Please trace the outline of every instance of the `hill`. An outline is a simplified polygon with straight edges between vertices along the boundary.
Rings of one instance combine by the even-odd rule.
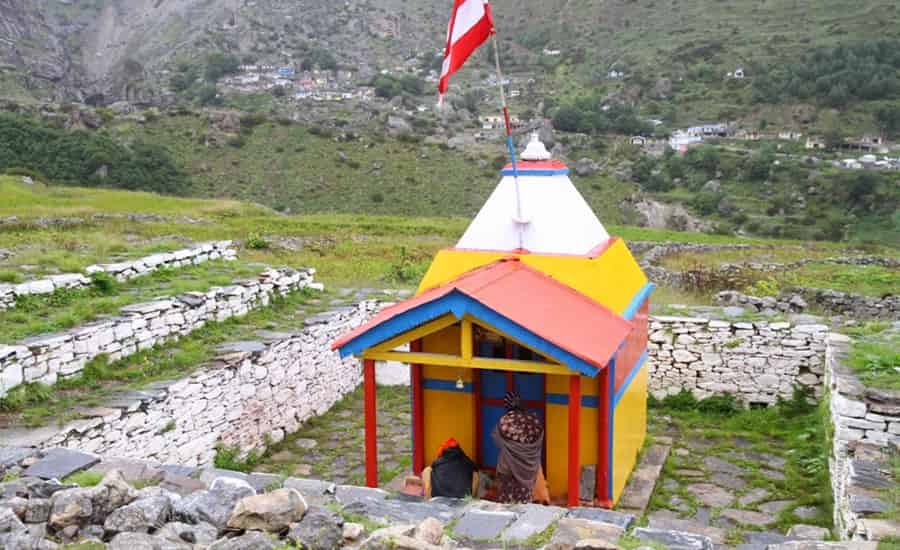
[[[836,107],[848,114],[842,124],[856,131],[878,130],[872,115],[880,102],[897,100],[897,57],[875,59],[871,65],[856,53],[849,69],[858,70],[869,91],[857,95],[836,89],[833,101],[824,100],[838,83],[821,82],[826,89],[814,95],[770,93],[788,86],[776,85],[786,69],[810,80],[834,78],[826,67],[816,74],[800,71],[797,66],[813,66],[803,56],[833,57],[831,47],[883,43],[893,52],[900,35],[900,10],[891,0],[868,0],[864,2],[800,0],[734,4],[717,0],[688,0],[669,4],[655,0],[554,0],[523,5],[509,0],[493,2],[506,69],[522,79],[522,95],[514,104],[521,112],[566,101],[585,92],[640,106],[641,110],[678,125],[717,120],[740,120],[786,127],[816,126],[818,110]],[[162,101],[179,63],[202,68],[210,52],[225,53],[242,62],[303,67],[340,67],[350,71],[358,82],[370,79],[382,69],[423,74],[438,67],[448,9],[444,2],[426,0],[412,5],[394,0],[379,0],[342,4],[312,0],[151,1],[145,0],[71,2],[15,0],[1,15],[0,36],[15,46],[0,55],[0,94],[49,98]],[[489,52],[483,52],[459,80],[475,85],[492,70]],[[725,77],[743,67],[747,78],[740,80]]]

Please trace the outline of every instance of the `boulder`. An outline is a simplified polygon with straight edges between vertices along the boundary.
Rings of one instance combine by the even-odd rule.
[[[220,539],[209,546],[207,550],[273,550],[279,546],[269,536],[257,531],[251,531],[241,536]],[[306,550],[310,550],[308,546]]]
[[[177,542],[184,542],[192,544],[207,545],[214,543],[218,536],[218,532],[217,528],[210,524],[202,522],[194,525],[178,522],[171,522],[160,528],[156,533],[158,537]]]
[[[427,518],[416,527],[414,534],[414,538],[433,545],[440,545],[444,534],[444,525],[438,520],[434,518]]]
[[[307,550],[331,550],[341,546],[343,538],[342,526],[343,522],[340,517],[329,510],[317,507],[312,507],[307,510],[301,521],[291,526],[286,538],[293,543],[301,545]]]
[[[718,193],[721,189],[721,181],[713,179],[706,182],[701,189],[702,192],[714,193]]]
[[[575,550],[620,550],[619,546],[612,542],[604,539],[584,539],[577,542],[574,547]]]
[[[108,550],[193,550],[193,545],[184,542],[173,541],[143,533],[130,533],[120,533],[111,539],[107,547]]]
[[[40,537],[33,536],[25,532],[10,533],[0,534],[0,548],[7,550],[55,550],[60,547],[55,543]]]
[[[623,527],[609,523],[577,518],[564,518],[558,522],[556,531],[553,535],[548,546],[548,550],[571,550],[580,540],[595,539],[609,541],[618,539],[625,531]]]
[[[585,157],[580,159],[576,162],[574,167],[575,173],[579,176],[589,176],[595,173],[598,169],[598,165],[594,160]]]
[[[43,523],[49,520],[51,505],[50,499],[42,498],[30,498],[25,501],[22,514],[22,518],[25,523]]]
[[[308,507],[302,495],[294,489],[286,489],[282,488],[268,493],[246,497],[238,501],[227,523],[228,527],[232,529],[257,530],[272,532],[280,532],[288,528],[290,524],[300,521],[306,512]]]
[[[217,478],[213,482],[209,490],[196,492],[183,498],[175,504],[175,517],[188,523],[206,522],[213,525],[220,530],[225,528],[236,504],[243,498],[255,495],[255,490],[245,481],[232,478]]]
[[[145,533],[159,528],[169,520],[172,514],[172,505],[169,499],[163,496],[158,496],[137,500],[112,512],[106,519],[104,523],[104,529],[111,534],[122,532],[140,532]]]
[[[359,539],[365,531],[364,526],[360,524],[351,522],[345,522],[342,529],[342,534],[345,541],[355,541]]]
[[[25,527],[13,510],[7,507],[0,507],[0,533],[9,533],[25,531]]]
[[[97,486],[88,488],[76,488],[55,492],[52,496],[50,501],[51,505],[48,526],[55,531],[60,531],[70,526],[83,526],[89,524],[102,524],[113,511],[134,501],[136,497],[136,491],[126,483],[120,472],[113,470],[107,474]]]

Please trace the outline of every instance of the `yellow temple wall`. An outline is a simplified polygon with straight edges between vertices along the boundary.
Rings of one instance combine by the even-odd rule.
[[[617,238],[608,249],[595,258],[579,256],[524,254],[447,249],[438,252],[418,289],[420,293],[425,290],[450,281],[462,274],[501,259],[514,256],[535,269],[555,278],[562,283],[593,299],[618,314],[622,314],[636,294],[648,281],[623,240]]]
[[[647,416],[647,404],[648,362],[645,361],[638,372],[631,381],[614,410],[613,427],[613,503],[617,502],[621,496],[630,475],[635,465],[646,436]]]
[[[468,392],[423,389],[424,442],[424,463],[428,465],[435,459],[438,448],[448,437],[454,437],[468,456],[475,458],[474,393]],[[432,353],[459,354],[460,326],[454,325],[422,338],[422,351]],[[471,388],[472,374],[471,369],[442,366],[433,366],[425,365],[423,369],[423,379],[444,381],[454,385],[460,377]]]

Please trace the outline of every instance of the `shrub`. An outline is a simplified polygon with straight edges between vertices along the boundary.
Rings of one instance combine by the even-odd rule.
[[[388,279],[394,282],[405,284],[417,283],[423,277],[427,267],[427,263],[419,260],[409,253],[405,247],[400,247],[398,260],[390,266],[388,274]]]
[[[92,288],[98,293],[104,295],[110,295],[115,293],[118,288],[119,283],[113,276],[105,272],[96,272],[90,275]]]
[[[251,234],[247,239],[245,245],[246,249],[257,250],[264,250],[270,248],[270,243],[258,234]]]
[[[39,383],[26,383],[17,386],[8,392],[6,396],[0,399],[0,411],[7,411],[9,412],[18,411],[32,405],[36,405],[44,402],[51,398],[52,390],[49,386]]]
[[[681,411],[687,411],[696,409],[697,405],[697,399],[691,392],[683,388],[679,393],[667,396],[660,401],[663,407]]]
[[[0,283],[5,283],[16,284],[22,282],[23,280],[22,276],[18,273],[14,271],[8,270],[0,270]]]
[[[214,459],[214,463],[215,467],[227,470],[238,471],[248,473],[259,463],[261,456],[257,451],[251,451],[242,457],[241,451],[239,447],[228,447],[220,444],[216,446],[216,453]]]
[[[702,400],[697,404],[697,408],[700,412],[718,414],[718,415],[729,416],[738,412],[741,408],[734,395],[726,393],[721,395],[713,395]]]

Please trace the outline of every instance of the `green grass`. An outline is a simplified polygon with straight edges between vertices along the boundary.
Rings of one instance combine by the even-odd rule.
[[[757,284],[745,289],[755,295],[775,295],[782,290],[796,286],[824,288],[878,297],[895,292],[900,285],[900,270],[873,265],[851,265],[824,262],[795,266],[785,270],[769,273],[756,273],[748,268],[743,278],[750,280],[760,279]],[[898,253],[895,249],[869,247],[865,252],[848,247],[841,249],[833,243],[811,243],[801,246],[785,244],[781,246],[771,245],[746,249],[720,250],[699,253],[691,252],[666,256],[659,264],[674,271],[701,270],[705,271],[714,270],[722,264],[771,263],[789,264],[804,259],[822,260],[839,255],[852,255],[876,253],[895,258]]]
[[[211,261],[199,265],[176,269],[162,269],[145,276],[111,287],[96,285],[88,289],[60,290],[52,294],[23,296],[18,299],[15,307],[0,312],[0,341],[15,342],[25,337],[68,329],[105,315],[116,314],[120,308],[126,305],[148,301],[162,297],[168,297],[192,291],[205,291],[212,287],[232,284],[234,279],[256,276],[262,269],[259,265],[251,266],[241,262]]]
[[[83,471],[72,474],[64,479],[63,483],[75,484],[84,487],[92,487],[97,485],[102,481],[104,474],[100,472],[89,470]]]
[[[670,456],[665,465],[650,504],[650,511],[669,508],[670,499],[676,495],[688,504],[688,510],[681,513],[685,517],[692,515],[700,503],[686,489],[685,485],[698,478],[678,478],[677,469],[696,469],[705,456],[727,455],[737,450],[771,453],[785,459],[784,480],[773,480],[761,471],[759,462],[732,458],[727,459],[744,468],[748,489],[760,487],[768,490],[772,495],[765,500],[791,500],[794,504],[778,515],[775,526],[783,531],[799,521],[790,514],[795,506],[813,505],[819,508],[819,516],[807,522],[831,528],[832,500],[828,469],[827,403],[823,401],[817,406],[810,405],[803,393],[797,392],[793,399],[780,401],[774,406],[761,409],[742,409],[726,402],[728,398],[718,397],[697,401],[687,392],[668,397],[662,401],[650,400],[651,418],[669,418],[672,427],[664,432],[683,445],[689,445],[692,440],[703,439],[709,443],[705,450],[692,450],[688,457]],[[665,487],[665,479],[677,480],[680,486],[674,491]],[[743,448],[737,448],[735,440],[742,439]]]
[[[900,286],[900,269],[893,269],[877,266],[864,266],[833,264],[810,264],[788,271],[779,277],[785,285],[825,288],[877,297],[895,293]]]
[[[892,390],[900,390],[900,335],[893,333],[866,337],[866,339],[858,339],[853,342],[847,364],[853,369],[860,381],[866,386]]]
[[[60,550],[104,550],[108,547],[104,543],[98,542],[89,541],[87,542],[83,542],[64,545],[60,547]]]

